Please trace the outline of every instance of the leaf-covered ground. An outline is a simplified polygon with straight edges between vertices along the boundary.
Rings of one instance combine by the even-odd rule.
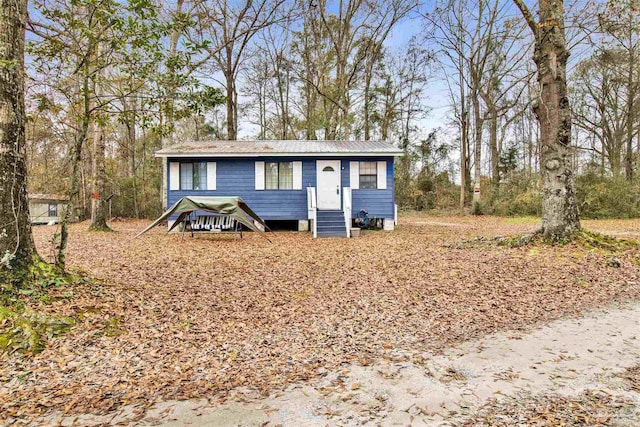
[[[505,247],[451,249],[442,244],[480,236],[503,235],[535,230],[536,220],[483,217],[435,217],[412,215],[401,218],[401,227],[394,232],[370,232],[357,239],[312,239],[308,233],[275,233],[271,243],[259,235],[247,234],[242,241],[229,236],[199,236],[195,238],[167,235],[159,228],[136,240],[131,239],[148,221],[114,222],[115,233],[88,233],[86,223],[73,225],[68,258],[69,265],[90,272],[100,282],[60,290],[53,304],[30,303],[35,310],[77,317],[78,323],[69,334],[51,341],[46,350],[30,359],[17,355],[0,355],[0,417],[27,420],[53,410],[74,413],[106,413],[126,403],[149,404],[156,400],[198,397],[223,398],[239,389],[247,393],[264,392],[316,376],[319,367],[330,368],[353,362],[364,364],[393,356],[395,350],[434,350],[494,331],[524,327],[616,301],[638,300],[640,296],[640,272],[636,263],[637,249],[618,254],[620,268],[607,266],[609,255],[576,245],[511,248]],[[640,237],[639,221],[585,221],[586,228],[631,238]],[[46,256],[55,227],[36,227],[34,231],[40,252]]]
[[[477,426],[508,427],[516,425],[542,427],[553,427],[557,426],[572,427],[633,426],[638,420],[638,412],[635,402],[600,391],[588,390],[576,396],[572,397],[554,396],[520,396],[499,401],[495,400],[481,409],[475,418],[460,424],[465,427]]]

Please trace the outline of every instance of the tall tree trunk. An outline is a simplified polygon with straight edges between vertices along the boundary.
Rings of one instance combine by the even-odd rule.
[[[463,98],[461,102],[462,107],[461,114],[461,156],[460,160],[461,174],[460,197],[460,211],[463,212],[468,198],[468,181],[469,177],[467,173],[468,171],[468,154],[467,150],[468,144],[468,114],[466,110],[466,102]],[[461,85],[461,92],[464,93],[463,87]]]
[[[72,167],[71,178],[71,182],[69,192],[69,204],[60,223],[60,239],[55,262],[57,267],[64,271],[66,264],[66,250],[68,242],[68,226],[74,215],[75,208],[78,203],[80,191],[80,185],[82,154],[84,144],[89,132],[90,122],[91,106],[89,84],[89,61],[84,61],[82,68],[82,85],[81,90],[83,109],[81,116],[81,121],[78,130],[74,136],[74,143],[71,158]]]
[[[266,96],[265,94],[266,90],[265,86],[263,82],[260,83],[258,98],[259,108],[260,135],[260,140],[266,140],[266,129],[267,125],[266,120]]]
[[[571,112],[567,95],[566,72],[566,65],[569,54],[566,45],[564,30],[564,12],[562,0],[539,0],[539,24],[522,0],[514,0],[534,34],[535,40],[534,61],[537,67],[537,78],[540,88],[535,110],[540,126],[541,145],[540,156],[540,168],[542,179],[542,219],[541,230],[546,238],[553,241],[562,240],[569,237],[574,232],[581,229],[575,197],[571,159]]]
[[[532,126],[530,123],[527,127],[527,154],[528,152],[527,168],[529,176],[531,176],[533,172],[533,158],[534,146],[532,130]]]
[[[91,224],[89,229],[93,231],[109,231],[110,229],[107,224],[107,218],[108,214],[104,200],[106,183],[105,150],[106,150],[104,129],[101,124],[94,122],[94,134],[92,162],[92,180],[91,185],[92,189],[91,206]]]
[[[177,90],[177,78],[176,76],[178,67],[176,63],[178,43],[183,30],[183,26],[180,22],[184,19],[182,12],[184,0],[177,0],[176,3],[174,17],[169,39],[169,49],[167,55],[167,73],[168,82],[166,90],[167,92],[167,99],[165,107],[164,124],[167,129],[165,135],[162,139],[162,146],[163,148],[171,144],[175,125],[175,101]]]
[[[474,118],[475,130],[474,163],[474,177],[473,200],[474,204],[479,203],[481,199],[481,159],[482,141],[484,122],[480,110],[480,101],[478,91],[474,90],[474,94],[472,98]]]
[[[236,111],[234,81],[234,77],[227,77],[226,100],[226,117],[227,121],[226,125],[227,129],[227,140],[236,140],[237,138],[236,131],[237,133],[237,126],[235,121],[236,115]]]
[[[366,69],[364,89],[364,103],[363,107],[364,113],[364,140],[369,142],[370,138],[370,107],[371,109],[370,91],[372,76],[372,66]]]
[[[134,95],[131,104],[127,104],[125,96],[124,103],[125,111],[129,112],[126,116],[128,148],[128,167],[129,175],[132,180],[132,193],[134,209],[134,214],[136,218],[140,218],[140,214],[138,196],[138,191],[136,171],[136,151],[137,145],[136,122],[138,101],[136,95]]]
[[[33,264],[36,253],[31,231],[27,193],[24,88],[24,63],[25,25],[27,18],[27,6],[24,0],[0,0],[0,225],[0,271],[19,268],[23,269]]]
[[[237,101],[236,97],[237,93],[235,87],[235,78],[236,78],[233,67],[233,43],[229,43],[225,48],[226,52],[226,69],[225,67],[224,72],[226,83],[226,104],[227,136],[227,140],[237,140]]]
[[[99,117],[96,116],[93,122],[93,141],[92,164],[92,176],[91,185],[92,189],[91,206],[91,224],[88,230],[97,231],[109,231],[110,229],[106,223],[108,214],[104,202],[106,182],[106,167],[105,154],[106,148],[104,130],[104,126]],[[93,91],[99,103],[102,91],[101,71],[94,72]],[[99,44],[97,47],[96,57],[100,57],[101,48]]]
[[[626,144],[625,171],[627,181],[631,181],[633,179],[634,167],[634,155],[633,144],[635,120],[635,88],[634,74],[635,60],[634,49],[632,45],[633,39],[633,29],[631,25],[629,25],[629,66],[627,88],[628,99],[627,102],[627,118],[626,129],[627,127]]]
[[[500,157],[500,149],[498,141],[498,113],[494,105],[489,106],[489,143],[491,154],[491,177],[492,197],[496,196],[499,189],[500,181],[500,173],[499,169]]]
[[[371,110],[372,106],[371,103],[372,99],[371,91],[371,87],[374,76],[375,65],[382,53],[382,42],[372,41],[368,41],[373,44],[372,50],[369,54],[366,63],[365,71],[364,97],[364,140],[370,140],[371,126]]]
[[[162,148],[165,148],[174,142],[175,121],[175,100],[177,92],[177,67],[176,62],[178,43],[183,30],[183,25],[178,23],[185,19],[182,15],[184,0],[176,0],[176,4],[173,22],[173,26],[170,33],[169,48],[167,56],[167,70],[168,78],[166,90],[167,94],[167,99],[164,110],[163,124],[165,129],[161,141]],[[162,159],[162,182],[161,193],[163,210],[167,208],[168,200],[168,189],[167,184],[168,169],[166,159]]]
[[[136,126],[137,102],[137,98],[134,94],[131,104],[127,104],[125,98],[125,110],[128,111],[127,120],[127,136],[129,148],[128,153],[129,160],[128,164],[129,174],[133,177],[135,177],[136,169],[136,147],[137,143]]]

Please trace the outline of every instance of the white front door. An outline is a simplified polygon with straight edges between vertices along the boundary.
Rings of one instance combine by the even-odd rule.
[[[316,166],[317,174],[317,205],[318,209],[331,210],[337,210],[341,209],[341,160],[317,160]]]

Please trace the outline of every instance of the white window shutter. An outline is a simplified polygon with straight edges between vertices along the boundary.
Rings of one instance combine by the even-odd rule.
[[[386,189],[387,187],[387,170],[386,161],[378,161],[377,164],[377,189]]]
[[[216,172],[217,174],[216,162],[207,162],[207,190],[216,190],[217,180],[217,179]]]
[[[169,176],[170,184],[170,190],[180,190],[180,162],[170,162],[169,164],[170,178]]]
[[[293,164],[293,189],[296,190],[301,190],[302,188],[302,161],[294,161]]]
[[[264,190],[265,188],[265,162],[260,161],[256,161],[258,162],[255,162],[255,189],[258,190]]]
[[[359,162],[357,161],[351,161],[350,164],[350,187],[353,189],[359,189]]]

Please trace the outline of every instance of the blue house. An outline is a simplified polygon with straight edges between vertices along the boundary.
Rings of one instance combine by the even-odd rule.
[[[239,196],[261,217],[268,222],[281,221],[297,221],[297,228],[301,231],[313,230],[315,237],[349,237],[352,221],[361,209],[367,211],[370,218],[382,218],[385,230],[393,230],[397,214],[394,195],[394,158],[403,154],[400,150],[389,143],[381,141],[284,141],[198,141],[171,146],[157,152],[156,156],[163,158],[166,169],[164,176],[165,206],[170,206],[184,196]]]

